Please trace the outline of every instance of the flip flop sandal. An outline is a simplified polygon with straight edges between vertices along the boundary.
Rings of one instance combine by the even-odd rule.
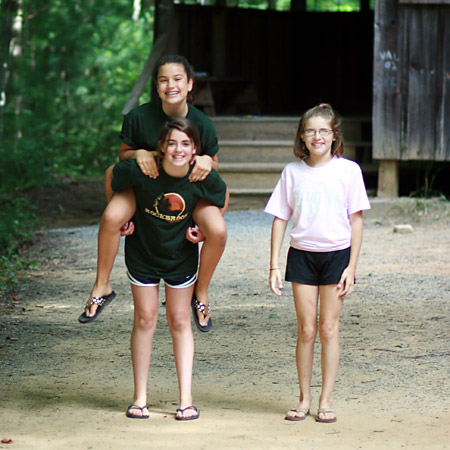
[[[305,408],[300,408],[298,409],[293,409],[288,412],[289,413],[290,412],[294,413],[294,415],[290,415],[288,414],[285,416],[285,420],[292,421],[301,421],[305,420],[308,415],[310,414],[310,410],[306,410]],[[299,414],[297,413],[301,413],[304,415],[301,417],[299,417],[295,415],[295,414]]]
[[[208,322],[207,325],[203,326],[200,324],[199,319],[197,313],[197,311],[204,313],[206,308],[204,304],[198,301],[195,295],[194,293],[191,305],[193,314],[194,321],[198,329],[203,332],[209,332],[212,326],[212,318],[210,317]],[[212,312],[211,311],[211,309],[209,305],[208,307],[208,313]]]
[[[325,414],[323,415],[330,414],[334,414],[335,416],[335,412],[333,410],[329,409],[319,409],[317,413],[316,420],[316,422],[323,423],[333,423],[337,422],[337,418],[336,416],[332,418],[323,418],[319,417],[319,414]]]
[[[183,409],[178,408],[176,411],[181,413],[183,415],[181,416],[176,416],[175,419],[179,421],[183,421],[194,420],[199,418],[200,413],[199,409],[194,406],[190,406]],[[196,413],[196,414],[191,416],[185,417],[184,416],[184,412],[190,410],[197,412]]]
[[[149,419],[149,414],[144,414],[144,409],[148,409],[149,405],[145,405],[141,407],[135,404],[131,404],[127,409],[126,415],[128,418],[137,419]],[[131,411],[133,410],[139,410],[141,411],[141,415],[133,414]]]
[[[107,305],[117,296],[113,290],[110,294],[104,297],[92,297],[86,304],[87,307],[93,304],[99,305],[94,316],[87,316],[85,311],[79,316],[78,321],[81,323],[88,323],[96,319],[104,308]]]

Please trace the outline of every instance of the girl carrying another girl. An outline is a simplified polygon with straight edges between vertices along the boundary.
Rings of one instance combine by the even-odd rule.
[[[370,208],[360,167],[355,163],[342,157],[344,149],[340,118],[329,104],[320,104],[304,113],[300,120],[294,145],[294,155],[301,160],[286,165],[264,211],[274,216],[272,228],[269,284],[273,294],[281,295],[283,285],[279,259],[280,251],[288,220],[292,221],[290,245],[287,260],[285,280],[291,281],[298,325],[296,357],[300,391],[299,402],[296,408],[288,412],[285,420],[302,421],[310,414],[312,399],[311,384],[315,338],[318,330],[321,344],[322,389],[316,421],[324,423],[336,422],[337,418],[332,408],[332,395],[339,362],[339,319],[344,298],[353,291],[357,262],[363,238],[363,222],[362,211]],[[319,310],[319,322],[317,326],[317,314]]]
[[[192,161],[193,169],[188,177],[191,182],[203,181],[213,168],[218,171],[218,143],[214,126],[207,116],[188,102],[193,88],[193,71],[187,60],[183,56],[174,55],[161,58],[158,62],[153,75],[153,80],[158,96],[150,102],[135,108],[125,116],[120,136],[122,141],[119,151],[119,161],[134,159],[143,173],[150,178],[155,179],[159,176],[159,169],[154,155],[161,127],[170,117],[186,117],[194,123],[200,134],[201,146]],[[136,211],[136,202],[133,190],[129,189],[114,194],[111,189],[111,168],[106,172],[105,188],[108,204],[102,217],[98,237],[98,255],[96,279],[84,312],[78,320],[84,324],[97,318],[101,311],[115,296],[110,283],[110,275],[119,246],[121,233],[126,235],[133,232],[134,224],[127,226]],[[226,206],[222,212],[215,206],[203,199],[197,205],[193,214],[194,221],[201,233],[193,227],[188,230],[186,237],[196,244],[200,239],[198,235],[204,237],[193,304],[195,311],[194,319],[200,331],[209,331],[212,324],[209,311],[208,288],[215,269],[225,248],[227,232],[223,216]]]
[[[191,304],[198,264],[198,244],[191,243],[185,237],[188,227],[192,226],[193,211],[199,201],[204,200],[219,209],[225,205],[226,185],[213,169],[203,181],[192,183],[189,177],[193,170],[191,163],[201,145],[196,128],[187,118],[170,119],[163,127],[158,143],[162,161],[158,168],[159,177],[153,179],[143,173],[134,159],[119,162],[113,169],[112,190],[119,191],[130,188],[134,190],[136,201],[136,231],[125,239],[125,260],[134,300],[134,323],[131,339],[131,350],[134,378],[134,401],[126,411],[129,418],[149,418],[147,399],[147,384],[153,337],[158,319],[160,278],[165,281],[166,307],[167,320],[172,337],[175,362],[178,378],[180,401],[176,416],[176,420],[191,420],[199,418],[199,410],[193,405],[191,389],[194,351],[194,343],[190,318]]]

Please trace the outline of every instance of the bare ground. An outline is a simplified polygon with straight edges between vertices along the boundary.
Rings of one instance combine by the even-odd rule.
[[[313,374],[313,416],[300,423],[283,421],[285,412],[296,405],[298,393],[295,360],[296,323],[290,286],[279,300],[269,292],[267,281],[271,219],[262,213],[257,200],[234,206],[226,216],[229,229],[228,245],[211,287],[214,325],[210,334],[195,333],[196,348],[194,382],[194,402],[201,410],[201,420],[183,423],[174,421],[178,392],[170,338],[161,301],[161,320],[155,337],[150,380],[151,420],[129,420],[124,415],[133,393],[129,340],[132,323],[132,298],[124,272],[123,255],[118,257],[112,278],[118,297],[93,324],[83,325],[76,322],[93,282],[96,259],[96,225],[73,228],[78,223],[63,221],[69,209],[78,220],[83,214],[66,192],[63,196],[51,195],[46,202],[46,223],[70,228],[43,229],[29,253],[35,264],[2,313],[0,335],[0,438],[12,439],[12,444],[0,443],[0,448],[23,449],[125,449],[132,448],[277,449],[281,448],[324,449],[380,449],[415,448],[445,449],[450,447],[449,378],[450,346],[450,206],[444,202],[419,202],[408,200],[374,203],[374,210],[366,215],[365,237],[358,270],[356,292],[345,301],[341,321],[341,361],[333,400],[339,422],[327,426],[314,421],[320,387],[319,344]],[[393,224],[412,223],[413,234],[393,233]],[[92,212],[97,223],[102,206]],[[255,210],[239,211],[251,205]]]

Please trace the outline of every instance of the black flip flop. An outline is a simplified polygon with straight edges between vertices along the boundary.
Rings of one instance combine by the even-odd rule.
[[[91,322],[97,318],[106,305],[108,305],[116,296],[115,292],[113,291],[109,295],[102,297],[94,297],[89,301],[92,303],[97,304],[98,307],[94,316],[87,316],[85,311],[79,316],[78,321],[81,323],[87,323]]]
[[[183,409],[178,408],[177,411],[177,412],[181,412],[179,413],[184,414],[184,412],[188,410],[192,410],[196,412],[196,414],[192,416],[186,417],[182,416],[180,417],[176,416],[175,419],[179,421],[185,421],[198,419],[200,415],[200,413],[199,409],[194,406],[190,406]]]
[[[316,420],[316,422],[321,423],[333,423],[337,422],[337,418],[336,416],[332,418],[326,419],[328,418],[321,418],[320,419],[319,414],[335,414],[335,412],[331,409],[319,409],[317,413]]]
[[[149,419],[149,414],[145,414],[143,413],[144,409],[148,409],[149,405],[145,405],[141,407],[135,404],[131,404],[128,408],[126,414],[127,418],[138,419]],[[131,410],[135,409],[133,410],[139,410],[141,411],[141,415],[132,414]]]
[[[203,307],[203,311],[205,305],[197,300],[197,299],[194,293],[191,304],[191,306],[193,314],[193,318],[196,325],[199,330],[203,332],[209,332],[212,326],[212,318],[210,317],[208,322],[207,325],[203,326],[200,324],[199,319],[197,314],[197,310],[198,310],[202,311],[202,307]]]

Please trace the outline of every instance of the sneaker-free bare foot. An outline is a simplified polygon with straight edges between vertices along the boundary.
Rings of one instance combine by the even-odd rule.
[[[211,329],[212,325],[212,319],[210,314],[211,310],[210,309],[209,304],[203,303],[197,299],[195,292],[192,301],[192,309],[194,318],[194,322],[195,322],[198,329],[203,332],[207,332]]]
[[[188,407],[181,409],[183,408],[178,408],[176,414],[176,420],[183,421],[199,419],[200,412],[199,409],[194,406],[188,406]]]
[[[90,297],[86,304],[85,309],[78,319],[80,323],[87,323],[92,321],[96,319],[104,307],[110,303],[116,296],[115,292],[111,290],[110,285],[108,289],[108,294],[104,294],[96,295],[96,292],[99,292],[99,290],[95,288],[92,292]]]
[[[334,423],[337,421],[337,417],[335,412],[331,409],[327,408],[320,408],[317,413],[316,420],[316,422],[323,423]]]
[[[148,405],[140,406],[136,404],[131,404],[128,408],[126,414],[127,417],[135,419],[148,419],[149,417]]]
[[[292,421],[301,421],[305,420],[308,415],[310,414],[310,410],[308,409],[303,408],[299,407],[299,408],[292,410],[288,411],[288,412],[285,417],[285,420]]]

